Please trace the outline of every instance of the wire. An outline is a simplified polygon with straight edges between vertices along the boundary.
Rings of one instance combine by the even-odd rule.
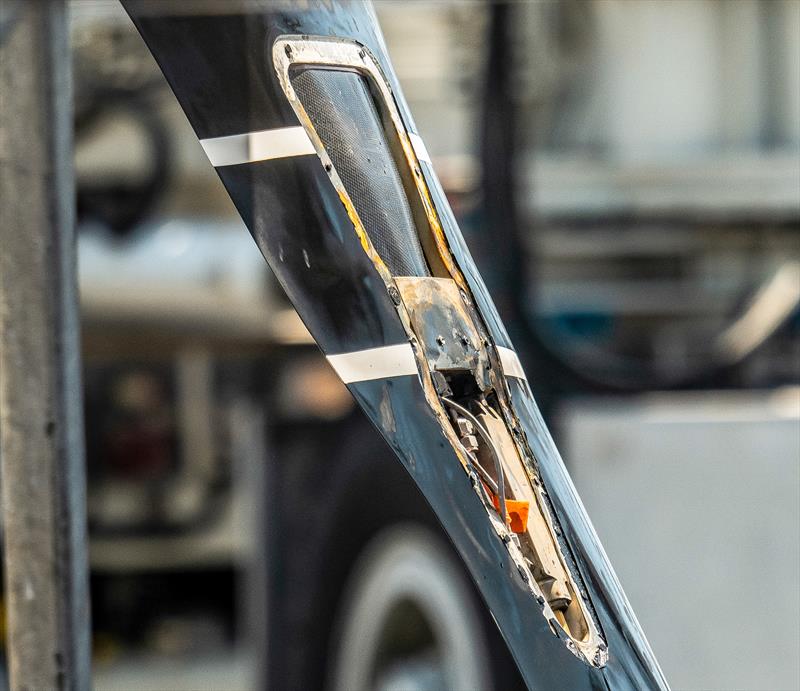
[[[472,465],[480,476],[483,481],[487,484],[494,494],[498,494],[499,492],[497,483],[494,480],[479,462],[475,456],[465,447],[463,443],[460,443],[461,448],[469,458]]]
[[[504,525],[507,524],[508,517],[506,509],[505,496],[505,482],[502,464],[501,457],[489,433],[476,417],[467,409],[454,401],[446,397],[441,397],[442,401],[467,417],[473,424],[479,432],[489,447],[495,460],[495,465],[498,477],[498,483],[497,494],[499,501],[499,508]]]
[[[498,494],[498,486],[494,480],[480,463],[476,456],[466,447],[462,440],[459,440],[459,445],[468,458],[470,465],[477,473],[483,481],[487,484],[494,494]],[[457,424],[457,410],[452,410],[453,420]]]

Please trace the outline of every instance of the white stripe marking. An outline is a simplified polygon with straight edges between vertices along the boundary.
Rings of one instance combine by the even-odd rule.
[[[216,167],[254,162],[281,158],[315,154],[316,152],[310,139],[302,126],[288,127],[206,139],[200,141],[212,165]]]
[[[431,163],[431,159],[423,140],[420,135],[409,132],[409,138],[418,160],[428,162],[426,163]]]
[[[506,376],[518,378],[523,380],[527,380],[526,376],[523,369],[520,361],[515,351],[501,346],[497,346],[497,351],[499,355],[501,364],[503,371]]]
[[[414,375],[418,373],[416,358],[410,344],[406,343],[326,356],[340,378],[345,384],[393,377]],[[526,378],[517,354],[512,350],[498,345],[497,349],[504,375],[525,380]]]
[[[410,343],[401,344],[327,356],[328,360],[344,384],[406,375],[416,375],[418,371],[416,359]]]

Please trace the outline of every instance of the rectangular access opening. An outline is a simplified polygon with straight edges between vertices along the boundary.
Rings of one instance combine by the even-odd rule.
[[[355,70],[314,66],[292,66],[289,76],[297,97],[305,110],[360,218],[368,237],[393,276],[448,276],[440,257],[413,176],[403,152],[399,137],[386,108],[376,96],[368,78]]]

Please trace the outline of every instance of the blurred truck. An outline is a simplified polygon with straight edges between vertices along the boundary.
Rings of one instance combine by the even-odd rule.
[[[522,684],[494,625],[427,504],[320,354],[283,295],[230,204],[138,35],[113,2],[75,4],[77,166],[81,223],[79,251],[82,306],[94,628],[100,688],[135,683],[118,670],[150,668],[156,687],[173,673],[175,684],[244,687],[266,679],[276,688],[316,688],[358,672],[371,674],[378,688],[439,688],[467,670],[499,690]],[[475,144],[481,121],[480,94],[498,80],[484,79],[492,11],[455,5],[379,6],[395,64],[474,253],[555,424],[580,454],[576,481],[590,484],[592,461],[574,436],[592,417],[585,397],[666,389],[772,388],[798,382],[797,235],[800,219],[796,130],[772,95],[759,123],[738,90],[757,73],[721,87],[727,141],[740,147],[715,147],[708,113],[719,105],[695,98],[690,120],[673,117],[656,133],[629,124],[647,122],[649,100],[623,69],[624,59],[600,61],[628,25],[610,3],[560,3],[524,7],[506,46],[517,62],[521,96],[492,115],[495,127],[519,124],[517,195],[516,236],[486,235],[499,219],[481,196],[481,173],[501,176]],[[680,44],[701,52],[705,34],[719,36],[721,53],[776,75],[790,69],[799,39],[770,14],[795,11],[789,3],[755,11],[748,2],[727,10],[700,1],[677,13],[658,3],[637,9],[635,35],[648,35],[662,12],[694,32]],[[790,58],[764,64],[734,40],[738,21],[769,28]],[[701,70],[659,102],[678,108],[685,91],[715,78]],[[644,53],[651,66],[677,47],[665,39]],[[386,626],[372,631],[370,613],[380,611]],[[354,647],[353,630],[371,632]],[[770,136],[750,135],[770,123]],[[611,106],[596,92],[608,86]],[[153,660],[173,659],[174,671]]]

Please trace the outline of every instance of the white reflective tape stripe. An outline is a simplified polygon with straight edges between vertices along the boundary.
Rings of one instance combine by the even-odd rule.
[[[413,133],[409,133],[409,138],[418,160],[428,162],[426,163],[431,163],[431,158],[421,137],[417,134]]]
[[[410,343],[401,344],[327,356],[328,360],[344,384],[407,375],[416,375],[418,371],[416,359]]]
[[[392,377],[414,375],[418,373],[416,358],[410,344],[406,343],[326,356],[329,362],[344,383],[352,383]],[[504,375],[526,380],[526,376],[516,352],[498,345],[497,349]]]
[[[308,155],[317,153],[303,126],[290,127],[205,139],[200,141],[212,165],[216,167],[254,162],[280,158]]]
[[[515,351],[501,346],[497,346],[497,351],[499,355],[504,375],[525,380],[527,379],[519,359]]]

